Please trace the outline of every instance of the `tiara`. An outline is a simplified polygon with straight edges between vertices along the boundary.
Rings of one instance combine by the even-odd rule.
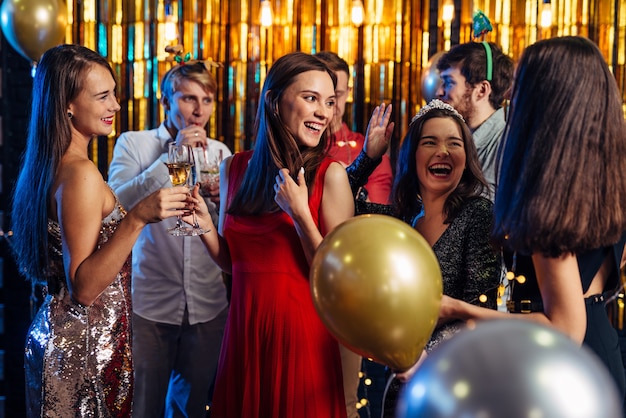
[[[465,122],[464,118],[462,117],[454,107],[447,103],[446,103],[439,99],[433,99],[426,105],[422,107],[412,119],[411,122],[412,123],[425,115],[429,112],[435,109],[441,109],[449,111],[464,122]]]

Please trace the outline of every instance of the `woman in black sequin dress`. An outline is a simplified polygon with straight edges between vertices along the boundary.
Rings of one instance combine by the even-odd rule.
[[[444,294],[473,304],[496,309],[496,292],[503,270],[501,257],[489,241],[493,217],[492,203],[481,196],[487,188],[478,160],[476,149],[470,132],[460,115],[449,105],[436,99],[421,109],[413,120],[401,147],[392,194],[392,205],[380,205],[357,200],[357,213],[382,213],[397,217],[412,225],[430,243],[439,261],[442,272]],[[429,352],[463,328],[464,321],[440,321],[424,351]],[[414,366],[411,371],[399,374],[399,379],[392,380],[386,396],[386,415],[393,416],[399,386],[414,372]],[[354,173],[360,167],[358,162],[349,169],[352,180],[359,184],[366,172]]]

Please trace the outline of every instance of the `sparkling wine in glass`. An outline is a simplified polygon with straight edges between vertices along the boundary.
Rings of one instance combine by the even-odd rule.
[[[219,185],[219,174],[220,164],[223,158],[223,153],[222,149],[213,147],[201,148],[193,148],[195,162],[196,164],[195,168],[197,179],[200,184],[200,189],[201,195],[207,198],[211,197],[210,190]]]
[[[185,185],[190,174],[191,170],[191,164],[187,163],[166,163],[168,168],[171,182],[175,186]]]
[[[194,164],[194,160],[192,151],[190,145],[178,145],[174,143],[169,145],[168,154],[168,161],[167,165],[171,182],[174,187],[187,184],[192,178],[192,168]],[[168,230],[169,233],[176,236],[190,236],[199,235],[208,232],[199,227],[194,213],[194,220],[192,226],[186,226],[179,215],[177,218],[176,225]]]

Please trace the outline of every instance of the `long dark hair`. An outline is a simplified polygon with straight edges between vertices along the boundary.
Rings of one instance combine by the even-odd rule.
[[[419,185],[415,156],[418,144],[421,138],[424,122],[434,118],[448,118],[454,121],[460,128],[465,149],[466,157],[466,167],[459,184],[446,200],[444,207],[445,223],[451,222],[457,214],[466,199],[480,196],[488,189],[488,185],[483,176],[476,149],[470,130],[462,119],[454,111],[438,108],[434,108],[412,122],[400,148],[399,153],[396,172],[391,195],[393,204],[400,218],[406,222],[411,223],[413,217],[421,211],[422,203],[419,197],[421,193]]]
[[[71,131],[70,120],[67,113],[69,105],[83,89],[83,83],[88,70],[97,64],[107,68],[115,80],[115,75],[106,59],[88,48],[77,45],[61,45],[51,49],[44,53],[37,67],[33,84],[31,110],[25,151],[21,169],[17,179],[12,202],[12,229],[14,233],[12,245],[17,263],[21,273],[31,280],[40,283],[46,283],[44,272],[47,264],[47,231],[49,196],[51,187],[55,180],[57,170],[61,160],[71,141]]]
[[[599,50],[590,40],[581,37],[570,36],[540,41],[528,47],[523,53],[517,71],[512,96],[511,109],[499,155],[500,162],[499,179],[496,195],[494,237],[512,249],[524,252],[538,252],[548,256],[557,256],[566,252],[578,253],[616,243],[626,228],[626,131],[622,103],[614,76],[610,72]]]
[[[252,215],[264,213],[276,209],[273,186],[279,169],[286,167],[293,176],[304,166],[305,178],[310,193],[319,166],[327,151],[328,139],[328,130],[323,133],[320,143],[314,147],[300,147],[293,136],[284,126],[279,113],[279,104],[284,92],[295,80],[299,74],[309,71],[322,71],[328,73],[336,88],[336,76],[321,60],[309,54],[301,52],[295,52],[283,56],[274,62],[268,73],[261,93],[261,97],[255,123],[256,140],[253,154],[241,184],[228,209],[228,213],[239,215]]]

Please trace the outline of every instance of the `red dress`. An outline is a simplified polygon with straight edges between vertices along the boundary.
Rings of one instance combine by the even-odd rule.
[[[328,155],[336,160],[340,161],[346,165],[350,165],[357,157],[363,148],[365,138],[362,134],[351,131],[344,121],[341,128],[331,138],[331,143]],[[388,155],[384,154],[381,162],[371,174],[368,178],[364,187],[367,191],[369,200],[374,203],[387,204],[391,203],[390,198],[393,182],[393,175],[391,161]]]
[[[216,379],[212,417],[217,418],[295,418],[346,417],[338,343],[321,322],[312,301],[309,280],[309,266],[291,218],[283,211],[257,216],[226,216],[223,234],[229,245],[232,262],[232,295]],[[230,201],[238,188],[252,153],[248,151],[235,154],[230,167],[228,196]],[[324,176],[331,159],[321,164],[309,201],[309,206],[318,227]]]

